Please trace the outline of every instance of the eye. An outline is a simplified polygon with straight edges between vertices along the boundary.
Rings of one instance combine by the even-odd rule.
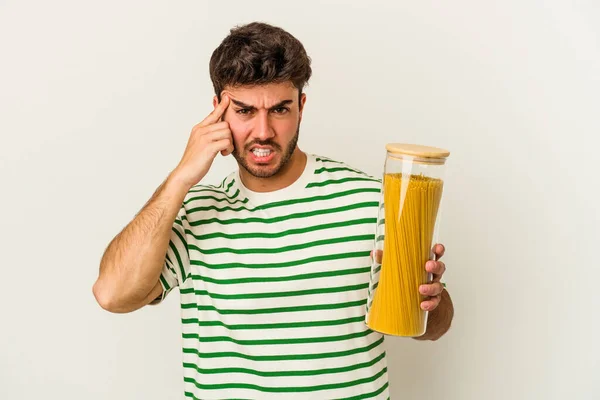
[[[236,111],[237,114],[246,115],[250,113],[252,111],[249,109],[240,109]]]
[[[288,112],[289,110],[289,108],[285,107],[279,107],[273,110],[276,114],[284,114]]]

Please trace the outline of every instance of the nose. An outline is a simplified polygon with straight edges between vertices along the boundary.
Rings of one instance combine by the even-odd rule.
[[[253,135],[256,139],[263,140],[271,139],[274,135],[274,131],[269,117],[269,112],[258,112],[255,119],[255,123]]]

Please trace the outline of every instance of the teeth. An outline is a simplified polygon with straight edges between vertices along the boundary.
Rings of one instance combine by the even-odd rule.
[[[254,149],[253,152],[256,156],[260,157],[264,157],[268,156],[271,152],[270,150]]]

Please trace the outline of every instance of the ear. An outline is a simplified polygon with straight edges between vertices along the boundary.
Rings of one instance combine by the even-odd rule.
[[[213,107],[216,108],[219,103],[219,101],[216,95],[213,98]]]
[[[304,93],[303,92],[300,99],[299,108],[299,121],[301,121],[302,117],[302,115],[305,103],[306,103],[306,94]]]

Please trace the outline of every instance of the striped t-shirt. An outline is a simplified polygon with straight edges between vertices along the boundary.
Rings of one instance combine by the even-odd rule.
[[[160,279],[163,286],[162,300],[176,285],[180,290],[185,398],[197,399],[389,399],[387,367],[382,335],[367,328],[365,324],[365,309],[380,197],[381,181],[343,163],[309,154],[307,164],[302,176],[291,185],[281,190],[265,193],[252,192],[241,183],[238,171],[232,173],[218,186],[196,185],[188,193],[174,224],[164,267]]]

